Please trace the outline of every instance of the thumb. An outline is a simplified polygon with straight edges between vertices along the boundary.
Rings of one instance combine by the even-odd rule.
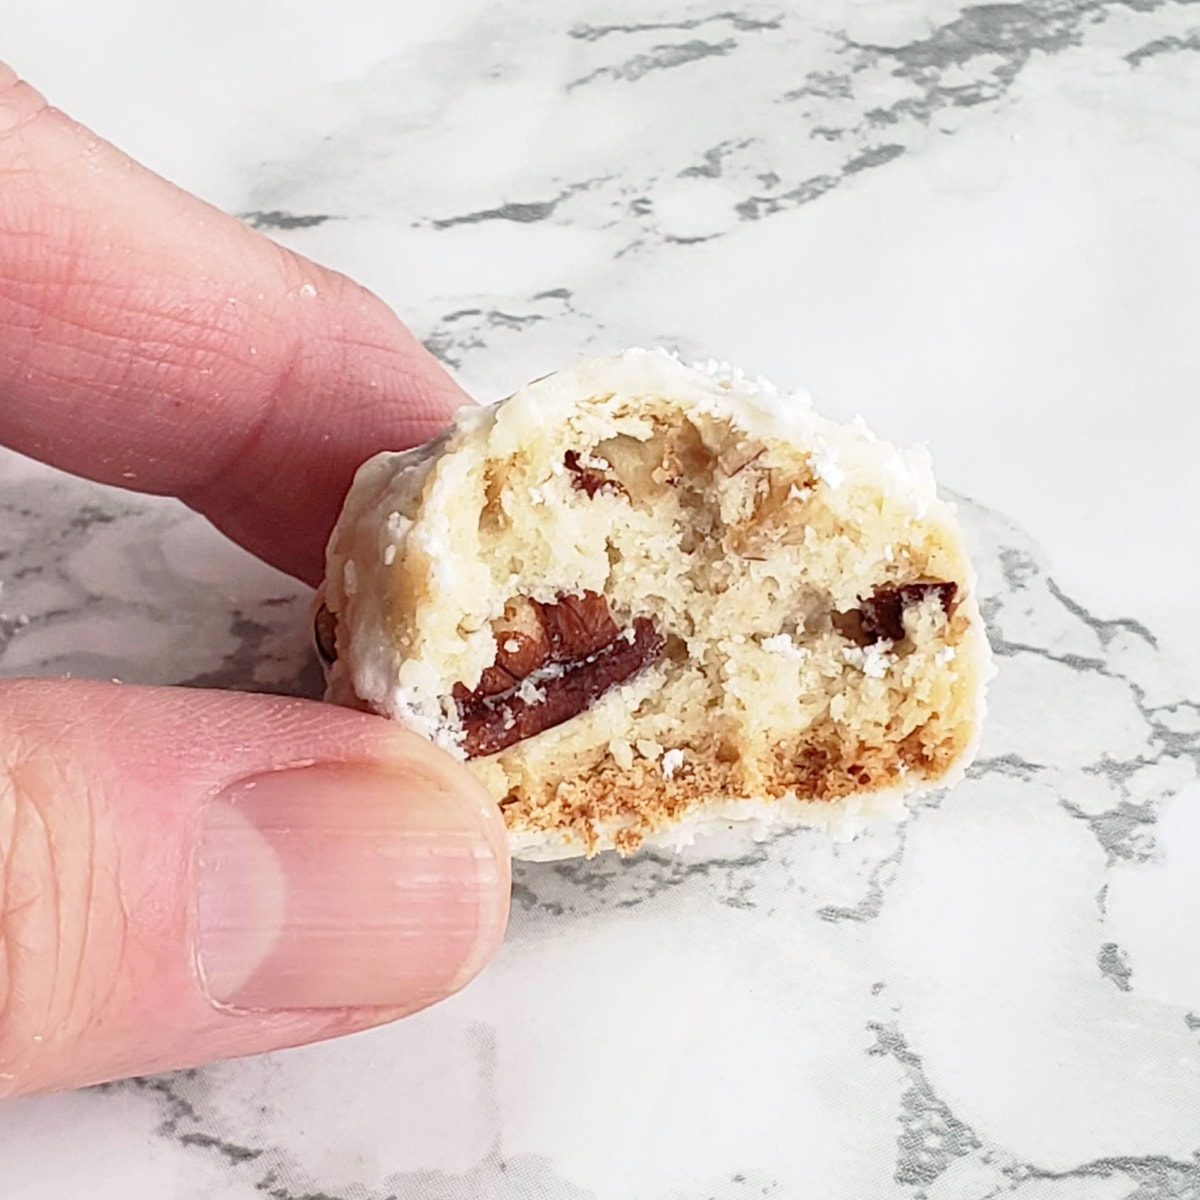
[[[510,874],[504,828],[498,810],[470,773],[428,744],[379,718],[308,702],[271,697],[74,682],[19,681],[0,684],[0,1095],[68,1087],[287,1046],[356,1030],[412,1012],[456,991],[475,975],[499,943],[507,917]]]

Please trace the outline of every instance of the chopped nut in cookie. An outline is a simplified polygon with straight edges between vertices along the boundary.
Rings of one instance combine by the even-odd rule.
[[[639,617],[623,631],[612,621],[603,598],[587,592],[580,598],[566,596],[554,605],[534,605],[544,633],[540,640],[525,639],[520,658],[509,656],[504,667],[498,664],[485,670],[479,686],[469,692],[460,682],[452,689],[464,730],[463,746],[470,758],[493,754],[575,717],[616,685],[622,684],[659,657],[664,644],[652,621]]]
[[[937,600],[944,614],[951,614],[958,584],[942,581],[918,581],[902,585],[884,585],[862,600],[858,609],[833,614],[834,624],[843,635],[860,646],[866,646],[881,640],[898,643],[906,637],[904,615],[907,610],[920,604],[930,596]]]

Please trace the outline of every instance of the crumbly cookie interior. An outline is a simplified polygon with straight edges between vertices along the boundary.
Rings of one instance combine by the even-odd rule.
[[[983,654],[966,558],[947,507],[918,488],[886,485],[896,453],[856,434],[835,449],[820,437],[776,437],[703,406],[680,407],[661,397],[599,398],[542,429],[505,428],[503,407],[479,453],[448,456],[432,467],[400,551],[387,563],[388,629],[398,648],[400,685],[439,695],[444,723],[500,804],[517,841],[557,832],[591,851],[609,844],[634,851],[645,837],[703,809],[744,801],[824,802],[939,779],[973,739]]]

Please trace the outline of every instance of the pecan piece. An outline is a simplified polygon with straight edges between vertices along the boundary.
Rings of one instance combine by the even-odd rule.
[[[464,727],[464,747],[471,758],[491,754],[563,722],[583,711],[608,689],[624,681],[659,656],[665,643],[650,620],[641,617],[623,632],[612,618],[603,595],[586,591],[579,595],[561,594],[553,604],[520,599],[512,601],[495,631],[497,647],[496,661],[483,671],[478,685],[472,691],[460,682],[451,690]]]
[[[473,694],[482,696],[499,694],[515,687],[526,677],[546,664],[550,655],[545,639],[519,632],[502,630],[497,632],[497,651],[495,663],[485,669]]]
[[[620,631],[610,614],[605,597],[588,590],[579,596],[562,595],[555,604],[533,603],[550,648],[549,660],[555,662],[568,662],[585,658],[611,643],[618,635]]]
[[[511,602],[494,630],[497,646],[495,662],[483,671],[478,685],[472,690],[457,684],[453,695],[459,700],[500,694],[518,686],[525,678],[550,664],[565,664],[585,658],[610,643],[620,632],[609,613],[607,603],[601,595],[589,591],[577,596],[564,593],[553,605],[521,599]]]
[[[317,611],[314,621],[314,640],[319,657],[328,666],[335,662],[338,656],[336,645],[337,619],[325,605],[321,604]]]
[[[493,696],[467,692],[460,683],[454,690],[464,730],[464,748],[470,758],[490,755],[563,723],[585,711],[609,689],[627,681],[661,654],[665,642],[649,618],[637,618],[625,633],[618,632],[609,643],[582,658],[561,665],[560,673],[527,677],[524,687]],[[540,691],[542,697],[537,702],[520,695],[530,683]]]
[[[904,613],[907,608],[920,604],[930,594],[935,595],[945,613],[950,614],[957,592],[957,584],[953,582],[924,580],[902,585],[886,585],[879,588],[867,598],[860,598],[860,608],[844,613],[833,613],[834,625],[842,635],[860,646],[867,646],[882,640],[898,642],[905,638]]]
[[[721,451],[717,459],[719,467],[726,476],[731,478],[738,475],[766,454],[767,448],[762,442],[742,441]]]
[[[617,493],[626,494],[625,489],[620,482],[607,476],[601,471],[590,465],[584,463],[579,453],[573,449],[565,452],[564,465],[574,476],[574,486],[592,498],[599,492],[607,489]]]

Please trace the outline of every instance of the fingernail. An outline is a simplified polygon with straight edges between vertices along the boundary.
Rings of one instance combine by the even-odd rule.
[[[507,914],[507,873],[494,825],[477,796],[456,793],[430,779],[427,772],[363,766],[314,766],[261,776],[238,784],[208,804],[199,856],[197,957],[201,978],[212,1001],[224,1006],[264,1010],[384,1006],[414,1010],[452,993],[476,974],[500,940]]]

